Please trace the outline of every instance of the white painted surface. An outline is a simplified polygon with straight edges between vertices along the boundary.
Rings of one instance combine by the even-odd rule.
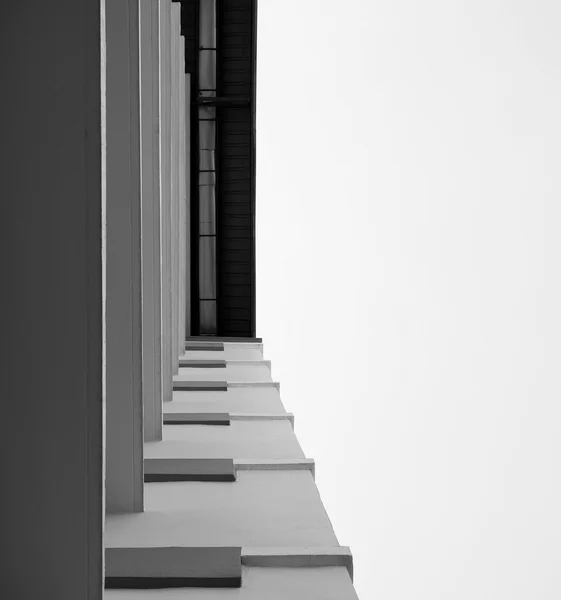
[[[261,458],[257,459],[243,458],[245,459],[235,459],[235,464],[236,472],[241,471],[279,471],[308,470],[315,478],[315,460],[306,458],[288,459],[271,458],[273,459],[265,459]]]
[[[266,366],[271,372],[271,361],[262,359],[250,359],[244,358],[242,359],[228,359],[226,362],[227,366],[235,367],[250,366]]]
[[[107,270],[106,274],[107,340],[107,361],[106,365],[107,399],[106,432],[107,441],[106,508],[108,512],[142,511],[143,501],[142,456],[143,445],[142,366],[141,253],[140,156],[139,71],[139,16],[137,0],[128,0],[120,2],[110,1],[106,6],[107,30]]]
[[[230,420],[246,420],[250,421],[273,420],[288,420],[291,424],[291,425],[294,430],[294,417],[293,413],[271,413],[267,414],[247,413],[229,413]]]
[[[231,381],[227,383],[228,388],[269,388],[273,387],[280,391],[280,382],[276,381]]]
[[[183,353],[182,358],[189,359],[208,359],[237,360],[259,360],[263,359],[262,351],[257,348],[248,348],[232,347],[226,344],[223,351],[202,351],[190,350]]]
[[[185,262],[185,279],[184,283],[185,289],[185,328],[184,335],[187,336],[191,334],[191,288],[190,284],[191,278],[191,222],[190,218],[191,206],[191,166],[190,159],[191,153],[190,146],[191,124],[190,112],[191,108],[191,91],[190,74],[184,74],[185,95],[185,104],[184,108],[185,114],[185,169],[186,207],[185,227],[186,231]]]
[[[263,342],[249,342],[229,341],[225,341],[224,344],[226,349],[232,350],[236,350],[259,349],[263,353],[264,346]]]
[[[216,545],[237,546],[337,546],[338,542],[322,504],[310,471],[241,471],[236,482],[230,483],[204,482],[150,483],[145,486],[146,509],[144,513],[131,515],[108,515],[106,527],[106,546],[111,547],[152,546],[176,545],[181,546],[212,546]]]
[[[273,386],[265,388],[229,388],[224,392],[190,392],[174,391],[173,396],[173,402],[165,403],[164,412],[181,412],[185,411],[198,412],[225,412],[256,413],[260,414],[285,412],[280,398],[279,391]]]
[[[40,0],[31,0],[23,4],[2,4],[0,23],[3,50],[0,107],[2,161],[0,165],[0,282],[0,335],[2,415],[0,419],[0,461],[2,476],[0,500],[0,597],[12,600],[37,598],[102,599],[103,408],[105,391],[103,381],[103,287],[105,184],[105,111],[101,99],[105,94],[105,43],[100,38],[100,2],[96,0],[61,0],[54,5]]]
[[[174,380],[217,381],[272,381],[271,372],[266,364],[238,365],[227,364],[226,368],[180,368],[178,375],[174,376]]]
[[[328,547],[320,547],[308,546],[304,548],[292,547],[277,547],[267,546],[261,547],[242,548],[242,564],[249,566],[268,567],[288,567],[295,568],[344,566],[347,570],[351,580],[353,579],[353,563],[352,554],[349,547],[344,546]]]
[[[341,566],[317,568],[279,568],[247,567],[242,568],[242,587],[238,589],[196,589],[144,590],[107,590],[104,597],[110,600],[250,600],[358,600],[346,568]]]
[[[161,305],[160,204],[159,170],[160,165],[158,135],[160,125],[159,120],[159,40],[158,3],[151,0],[141,0],[139,5],[140,9],[140,38],[141,97],[140,102],[141,124],[141,192],[142,214],[142,290],[143,396],[144,418],[144,440],[162,440],[162,357]]]
[[[232,421],[229,426],[215,425],[163,425],[163,441],[145,443],[145,457],[198,457],[255,458],[259,459],[276,458],[305,458],[292,428],[290,421],[286,420],[260,421]]]

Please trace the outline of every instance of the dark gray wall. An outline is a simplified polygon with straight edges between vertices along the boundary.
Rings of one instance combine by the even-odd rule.
[[[102,154],[100,68],[100,0],[21,0],[2,3],[0,10],[1,85],[0,102],[0,244],[0,405],[0,489],[0,597],[12,600],[39,598],[71,600],[102,598],[102,421],[103,395],[102,372]]]

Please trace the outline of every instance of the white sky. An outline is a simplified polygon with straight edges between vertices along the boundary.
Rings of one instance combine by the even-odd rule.
[[[296,413],[296,432],[306,453],[317,461],[317,483],[341,544],[351,546],[355,559],[355,584],[361,600],[560,600],[561,580],[561,2],[540,0],[284,0],[260,0],[258,56],[258,329],[287,409]]]

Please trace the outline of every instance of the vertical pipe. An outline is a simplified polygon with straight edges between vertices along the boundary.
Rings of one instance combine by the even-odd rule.
[[[216,127],[216,108],[212,107],[200,106],[198,115],[199,149],[198,173],[199,221],[198,233],[199,237],[199,319],[200,333],[206,335],[217,335],[216,292],[216,173],[215,169]],[[216,97],[216,0],[201,0],[199,20],[199,89],[202,97]]]
[[[190,280],[191,293],[190,297],[191,335],[200,336],[199,299],[199,234],[198,215],[199,211],[198,184],[199,155],[198,146],[198,111],[197,100],[200,94],[199,89],[199,62],[197,53],[190,82],[191,86],[190,105],[190,175],[190,189],[191,193],[190,204]],[[200,12],[200,0],[193,0],[193,5],[195,9],[195,22],[199,24]],[[195,46],[198,50],[200,44],[200,29],[197,25],[195,29]]]

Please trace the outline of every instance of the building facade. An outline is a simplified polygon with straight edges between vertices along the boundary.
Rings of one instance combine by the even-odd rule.
[[[4,547],[0,570],[0,598],[115,599],[355,599],[350,549],[339,544],[314,483],[314,461],[304,456],[294,432],[294,417],[285,410],[255,327],[255,130],[256,0],[59,0],[55,3],[24,0],[2,7],[4,92],[0,101],[3,122],[2,199],[2,373],[0,392],[5,412],[1,424],[4,493],[0,527]]]

